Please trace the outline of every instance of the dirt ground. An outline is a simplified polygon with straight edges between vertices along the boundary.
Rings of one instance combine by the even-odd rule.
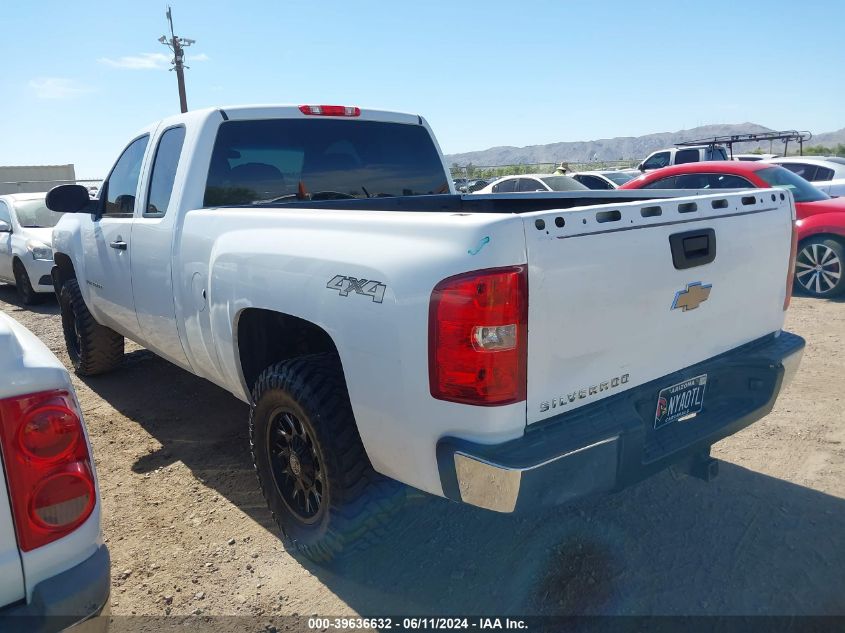
[[[124,366],[113,374],[89,379],[74,378],[93,444],[103,501],[104,532],[112,557],[112,614],[249,615],[262,619],[279,615],[494,614],[845,614],[845,303],[797,297],[790,310],[786,327],[808,339],[802,368],[770,416],[714,447],[714,455],[723,460],[720,477],[710,483],[663,473],[619,494],[537,515],[501,515],[428,497],[407,508],[388,540],[364,555],[328,570],[286,554],[258,489],[248,453],[247,406],[222,390],[130,344]],[[29,310],[21,308],[12,287],[0,285],[0,307],[33,331],[69,367],[55,300]]]

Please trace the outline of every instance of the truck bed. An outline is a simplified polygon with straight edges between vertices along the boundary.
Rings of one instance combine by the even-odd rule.
[[[495,213],[518,214],[539,211],[619,203],[636,202],[650,199],[689,196],[696,192],[667,190],[653,190],[643,191],[632,190],[628,191],[599,191],[545,192],[518,194],[462,195],[453,194],[417,196],[405,196],[326,200],[300,200],[248,205],[227,205],[226,208],[260,208],[273,207],[296,208],[310,208],[322,210],[349,210],[423,212],[480,213]]]

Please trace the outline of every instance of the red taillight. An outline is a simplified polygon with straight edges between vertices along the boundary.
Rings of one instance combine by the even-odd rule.
[[[27,413],[18,430],[18,439],[23,452],[32,458],[48,461],[57,461],[68,455],[82,436],[78,418],[73,410],[63,406],[43,406],[35,409]]]
[[[783,311],[787,310],[791,302],[793,291],[795,271],[797,254],[798,240],[797,224],[793,220],[792,224],[791,245],[790,257],[787,274],[786,285],[786,292],[783,307]]]
[[[439,283],[432,292],[429,319],[429,374],[431,395],[437,399],[483,406],[497,406],[521,401],[526,399],[527,353],[527,270],[524,266],[477,271],[448,278]]]
[[[300,105],[299,110],[305,115],[328,116],[338,116],[355,117],[360,116],[360,108],[351,106],[325,105]]]
[[[49,391],[0,400],[0,437],[18,543],[22,550],[30,551],[64,536],[73,531],[90,516],[96,502],[96,491],[90,455],[84,438],[81,417],[71,395],[63,391]]]

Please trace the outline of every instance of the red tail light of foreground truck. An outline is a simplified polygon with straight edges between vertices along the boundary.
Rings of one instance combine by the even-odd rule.
[[[527,269],[524,265],[470,272],[445,279],[436,286],[431,295],[429,322],[429,374],[431,395],[437,399],[480,406],[499,406],[525,400],[527,371],[527,304],[528,300]]]
[[[96,503],[96,490],[90,456],[84,434],[81,417],[73,399],[66,391],[48,391],[0,400],[0,437],[18,543],[22,551],[30,551],[71,533],[89,517]]]

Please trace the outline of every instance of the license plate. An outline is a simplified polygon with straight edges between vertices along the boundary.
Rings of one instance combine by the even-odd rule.
[[[708,375],[704,374],[663,389],[659,393],[655,415],[654,429],[657,429],[680,420],[692,419],[702,409]]]

